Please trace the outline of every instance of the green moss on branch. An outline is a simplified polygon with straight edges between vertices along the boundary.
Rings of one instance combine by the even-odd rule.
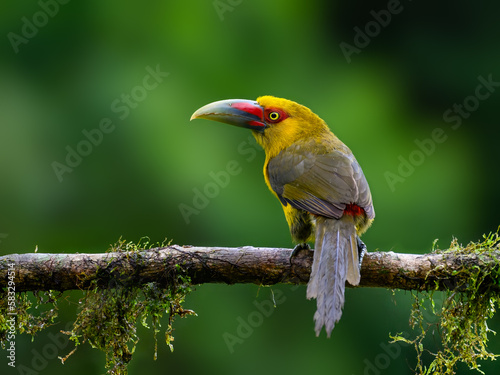
[[[481,373],[479,360],[494,360],[499,356],[487,350],[488,334],[494,332],[489,329],[487,323],[488,319],[492,318],[499,302],[500,294],[498,286],[500,278],[500,263],[498,259],[498,253],[500,249],[500,238],[497,232],[484,237],[483,241],[462,246],[454,238],[448,250],[435,250],[436,254],[451,255],[456,258],[463,256],[464,261],[461,267],[457,268],[454,272],[460,282],[453,290],[444,292],[444,301],[440,309],[435,309],[435,291],[412,292],[414,299],[413,307],[410,317],[410,325],[419,332],[413,340],[408,339],[400,335],[392,336],[394,341],[402,341],[414,345],[417,355],[417,363],[416,372],[420,375],[442,375],[455,374],[456,365],[462,362]],[[435,354],[425,349],[424,340],[430,331],[439,337],[440,347]],[[424,318],[425,307],[430,305],[430,309],[438,318],[437,323],[428,323]],[[467,262],[473,258],[484,259],[485,263],[480,266]],[[424,354],[430,354],[433,358],[429,366],[424,363]]]

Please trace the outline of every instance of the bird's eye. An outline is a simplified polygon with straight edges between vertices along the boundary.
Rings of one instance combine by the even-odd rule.
[[[265,110],[265,120],[269,123],[275,124],[280,122],[286,119],[288,116],[286,112],[280,109],[274,108],[268,108],[266,109]]]
[[[275,121],[279,120],[280,116],[280,114],[278,112],[274,111],[272,112],[270,112],[268,116],[271,121]]]

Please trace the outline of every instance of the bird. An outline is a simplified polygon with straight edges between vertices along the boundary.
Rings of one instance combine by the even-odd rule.
[[[220,100],[207,104],[194,112],[191,119],[206,119],[250,129],[258,144],[266,151],[263,172],[266,185],[281,203],[292,239],[296,244],[291,256],[295,256],[303,249],[310,249],[309,242],[314,242],[313,260],[310,277],[307,285],[306,298],[316,298],[317,309],[314,315],[316,337],[319,336],[324,326],[328,338],[341,317],[345,298],[345,281],[355,287],[361,280],[360,267],[366,247],[359,237],[372,225],[375,214],[369,185],[359,164],[350,149],[336,137],[325,122],[308,108],[291,100],[265,95],[254,100],[240,99]]]

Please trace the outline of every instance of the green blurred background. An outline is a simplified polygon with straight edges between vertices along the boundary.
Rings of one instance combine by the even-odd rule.
[[[478,77],[500,81],[499,3],[454,2],[447,5],[428,1],[401,2],[275,1],[254,0],[121,2],[114,0],[58,3],[4,1],[0,7],[0,122],[0,254],[38,252],[101,252],[121,237],[136,241],[147,235],[153,242],[169,238],[176,244],[236,246],[242,245],[291,247],[288,229],[278,202],[267,190],[262,177],[263,152],[254,147],[246,130],[204,121],[188,122],[194,110],[212,101],[231,98],[254,99],[264,93],[291,99],[307,106],[327,121],[333,131],[353,150],[370,184],[377,217],[364,239],[370,250],[428,253],[435,238],[444,249],[454,235],[464,244],[498,228],[500,204],[497,197],[500,181],[497,166],[499,159],[498,88],[492,87],[489,98],[482,100],[471,99],[480,83]],[[315,337],[313,327],[314,301],[305,300],[305,286],[201,285],[189,296],[185,304],[199,315],[175,321],[175,351],[171,354],[160,335],[158,359],[153,361],[153,333],[140,327],[141,340],[129,368],[130,374],[176,372],[234,374],[311,373],[318,374],[411,374],[416,355],[410,346],[387,346],[390,333],[408,331],[408,316],[412,300],[409,293],[375,289],[347,290],[344,315],[330,339]],[[17,336],[17,363],[33,370],[30,374],[104,374],[104,355],[84,345],[63,366],[48,349],[51,337],[74,319],[79,293],[68,293],[67,301],[61,302],[60,323],[34,338]],[[65,163],[68,146],[74,149],[105,118],[111,119],[114,128],[59,182],[52,163]],[[242,171],[210,198],[206,207],[185,219],[178,205],[192,206],[196,189],[203,191],[212,181],[210,174],[225,170],[229,161],[236,161]],[[354,46],[355,27],[366,28],[373,36],[347,60],[339,44],[343,42]],[[442,128],[447,138],[421,159],[415,141],[429,139],[436,128]],[[465,99],[469,108],[457,130],[442,115]],[[408,161],[412,154],[416,167],[390,188],[386,172],[397,174],[402,158]],[[149,68],[167,73],[153,90],[140,89]],[[116,101],[131,93],[141,100],[129,104],[127,113],[118,111]],[[270,300],[274,292],[277,307],[264,315],[256,306]],[[0,365],[1,373],[21,373],[10,368],[2,355]],[[39,23],[35,35],[19,39],[31,31],[25,21]],[[246,337],[229,346],[225,338],[239,333]],[[500,340],[492,336],[490,348],[500,354]],[[485,373],[496,373],[494,363],[482,363]],[[65,356],[73,347],[62,345],[56,355]],[[491,329],[500,328],[497,316],[490,323]],[[388,19],[388,6],[399,11]],[[466,367],[458,367],[458,374],[470,373]],[[255,327],[243,332],[244,321]],[[378,16],[385,27],[373,23]]]

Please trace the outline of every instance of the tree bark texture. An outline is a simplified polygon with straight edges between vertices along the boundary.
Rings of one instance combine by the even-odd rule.
[[[292,249],[276,248],[259,248],[247,246],[238,248],[216,247],[196,247],[172,245],[165,247],[133,252],[117,252],[93,254],[47,254],[39,253],[13,254],[0,257],[0,287],[7,287],[13,269],[16,293],[22,291],[87,289],[93,284],[99,287],[112,287],[120,283],[130,285],[140,285],[150,282],[156,282],[166,286],[173,283],[179,273],[191,278],[192,284],[215,283],[252,283],[262,285],[270,285],[280,283],[303,284],[308,282],[312,260],[313,250],[303,250],[290,260]],[[373,252],[366,254],[362,262],[360,287],[375,287],[410,290],[452,290],[462,285],[467,273],[461,271],[478,267],[490,267],[498,262],[499,254],[485,255],[426,254],[422,255],[387,252]]]

